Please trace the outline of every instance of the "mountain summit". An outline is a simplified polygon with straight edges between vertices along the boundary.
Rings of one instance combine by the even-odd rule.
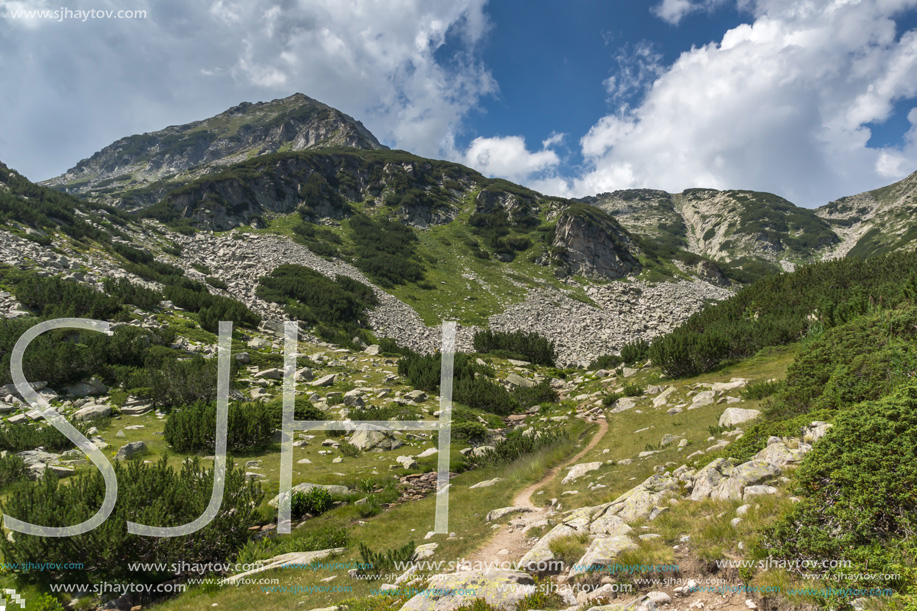
[[[63,175],[49,180],[42,184],[76,195],[117,204],[118,193],[150,187],[162,186],[195,178],[256,156],[270,153],[334,147],[345,147],[368,150],[386,148],[358,120],[303,94],[297,93],[289,97],[268,102],[252,103],[244,102],[214,117],[184,125],[172,126],[156,132],[122,138],[79,163]]]

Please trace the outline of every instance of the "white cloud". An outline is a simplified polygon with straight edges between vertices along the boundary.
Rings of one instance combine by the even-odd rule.
[[[542,147],[546,149],[558,144],[562,144],[567,134],[563,133],[556,132],[552,132],[550,136],[546,139],[542,141]]]
[[[684,52],[650,87],[639,105],[602,117],[580,141],[588,169],[565,187],[580,196],[619,188],[652,187],[676,191],[695,186],[757,189],[775,192],[803,205],[819,205],[839,196],[873,188],[917,169],[917,146],[913,128],[904,146],[879,150],[866,147],[871,134],[867,124],[885,121],[897,102],[917,97],[917,30],[896,37],[894,16],[903,9],[917,7],[917,0],[830,0],[759,0],[742,6],[753,11],[754,21],[726,32],[721,42]]]
[[[514,182],[525,183],[540,177],[546,171],[556,167],[560,162],[558,155],[547,147],[560,141],[563,135],[554,134],[543,142],[543,150],[533,152],[528,150],[522,137],[517,136],[482,138],[475,138],[465,152],[461,161],[465,164],[478,170],[488,176],[505,178]]]
[[[662,2],[651,9],[655,15],[673,25],[678,25],[684,17],[692,13],[699,12],[710,12],[723,4],[725,0],[662,0]]]
[[[4,19],[5,9],[26,6],[26,2],[0,0],[0,114],[17,119],[0,132],[0,159],[35,179],[49,178],[120,137],[211,116],[242,101],[268,100],[301,92],[356,117],[387,144],[427,156],[445,156],[454,150],[453,139],[467,113],[498,87],[478,58],[479,48],[490,27],[482,0],[217,0],[201,3],[178,0],[134,0],[132,9],[149,11],[146,20],[92,20],[85,23]],[[94,9],[123,9],[115,0],[97,0]],[[45,6],[51,0],[31,0],[26,8]],[[449,56],[441,57],[444,43],[449,45]]]

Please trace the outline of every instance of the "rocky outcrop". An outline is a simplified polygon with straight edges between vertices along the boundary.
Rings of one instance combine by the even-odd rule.
[[[631,251],[633,245],[620,225],[610,217],[596,209],[583,206],[571,206],[562,213],[558,219],[553,246],[557,260],[566,274],[602,280],[614,279],[640,272],[641,266]]]

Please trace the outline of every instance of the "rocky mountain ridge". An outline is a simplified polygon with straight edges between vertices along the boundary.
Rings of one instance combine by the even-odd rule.
[[[245,102],[213,117],[188,124],[168,127],[160,131],[122,138],[88,158],[81,161],[64,175],[45,181],[44,185],[97,201],[132,206],[134,200],[123,201],[123,193],[149,189],[145,199],[155,200],[171,187],[256,156],[281,151],[298,151],[339,146],[369,150],[386,148],[360,122],[337,110],[302,94],[295,94],[284,99],[255,103]]]

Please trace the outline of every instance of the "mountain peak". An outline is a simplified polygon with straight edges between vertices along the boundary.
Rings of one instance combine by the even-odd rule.
[[[193,179],[256,156],[272,153],[338,147],[372,150],[385,148],[361,122],[300,92],[287,97],[266,102],[243,102],[213,117],[183,125],[171,126],[159,131],[122,138],[79,163],[63,175],[46,181],[44,185],[92,199],[116,203],[114,193],[143,188],[159,183]]]

